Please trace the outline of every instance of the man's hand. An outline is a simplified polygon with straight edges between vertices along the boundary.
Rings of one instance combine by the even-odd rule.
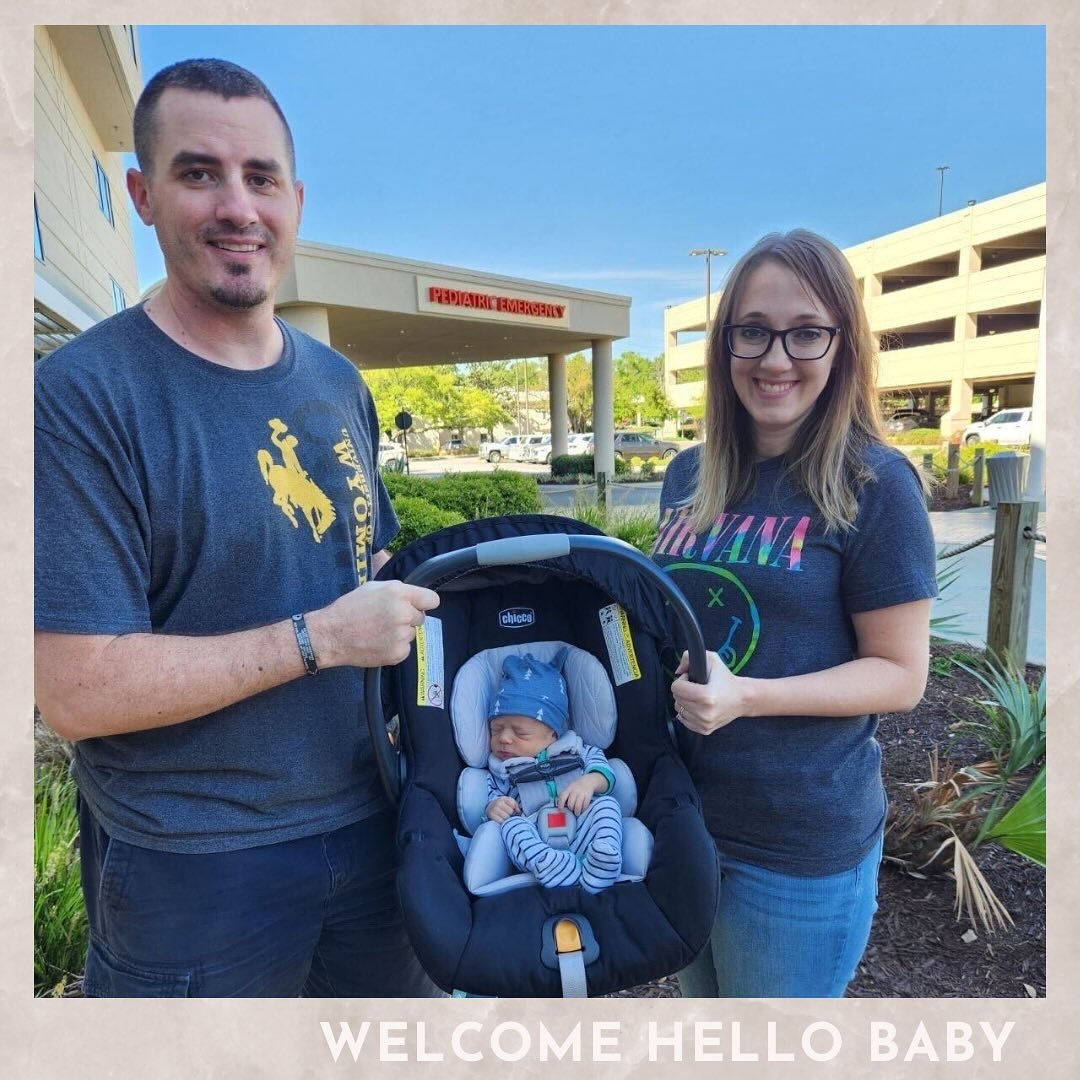
[[[322,609],[307,614],[306,619],[315,656],[321,668],[345,665],[366,668],[394,665],[404,660],[408,655],[418,627],[423,624],[425,612],[438,607],[440,597],[431,590],[394,581],[368,581]]]
[[[521,812],[519,804],[511,796],[500,796],[487,805],[486,814],[490,820],[500,823]]]
[[[603,774],[596,772],[590,772],[572,782],[559,795],[556,806],[569,808],[575,815],[580,815],[587,809],[591,802],[594,794],[599,794],[608,790],[608,780]]]

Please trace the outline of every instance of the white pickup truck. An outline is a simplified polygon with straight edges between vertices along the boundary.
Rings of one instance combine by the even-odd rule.
[[[544,436],[538,433],[537,435],[511,435],[499,441],[487,442],[482,443],[479,450],[480,458],[491,463],[497,463],[502,460],[519,461],[528,460],[529,448],[540,443]]]

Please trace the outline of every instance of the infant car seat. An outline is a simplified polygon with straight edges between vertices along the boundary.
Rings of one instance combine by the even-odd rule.
[[[393,668],[369,670],[366,684],[368,723],[376,760],[390,799],[399,805],[397,839],[402,854],[396,887],[416,955],[434,982],[446,991],[482,996],[576,996],[609,994],[673,973],[688,964],[708,941],[717,903],[719,877],[716,850],[701,815],[699,801],[671,734],[670,661],[666,671],[661,656],[673,641],[689,641],[691,679],[705,678],[705,648],[691,609],[672,581],[639,551],[574,520],[541,514],[470,521],[415,540],[392,558],[377,576],[430,587],[440,593],[441,605],[427,616],[408,659]],[[473,721],[472,736],[455,732],[450,716],[454,695],[479,697],[465,665],[483,653],[489,665],[505,650],[538,652],[542,645],[565,642],[588,654],[601,666],[616,706],[618,722],[607,754],[624,762],[614,789],[637,793],[635,819],[651,837],[627,864],[627,878],[594,895],[577,886],[548,888],[527,880],[491,889],[503,874],[466,884],[466,838],[478,823],[458,788],[462,770],[486,762],[486,737]],[[570,692],[586,711],[589,692],[571,682]]]

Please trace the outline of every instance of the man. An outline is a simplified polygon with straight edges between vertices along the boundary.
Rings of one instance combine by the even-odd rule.
[[[141,221],[155,228],[168,275],[152,298],[99,324],[38,364],[36,418],[36,693],[42,716],[73,742],[79,789],[83,885],[92,931],[83,989],[88,996],[416,996],[434,992],[408,947],[395,901],[393,816],[381,793],[362,714],[363,668],[401,662],[436,593],[398,583],[371,583],[398,525],[375,466],[379,434],[372,400],[354,367],[337,353],[274,318],[273,295],[292,258],[303,202],[289,126],[269,90],[249,72],[222,60],[192,60],[164,69],[147,84],[133,117],[138,168],[128,172],[128,188]]]

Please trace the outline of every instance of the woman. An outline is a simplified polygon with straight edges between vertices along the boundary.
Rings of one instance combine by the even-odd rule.
[[[886,806],[875,733],[878,712],[910,711],[926,688],[930,601],[936,593],[934,547],[920,478],[908,460],[882,440],[875,388],[875,347],[850,266],[836,246],[805,229],[763,237],[732,269],[708,343],[706,441],[677,456],[665,474],[655,560],[672,576],[695,608],[710,648],[707,684],[687,682],[684,659],[672,688],[678,717],[687,732],[688,758],[721,862],[720,901],[710,945],[679,978],[685,996],[840,997],[854,973],[870,933]]]

